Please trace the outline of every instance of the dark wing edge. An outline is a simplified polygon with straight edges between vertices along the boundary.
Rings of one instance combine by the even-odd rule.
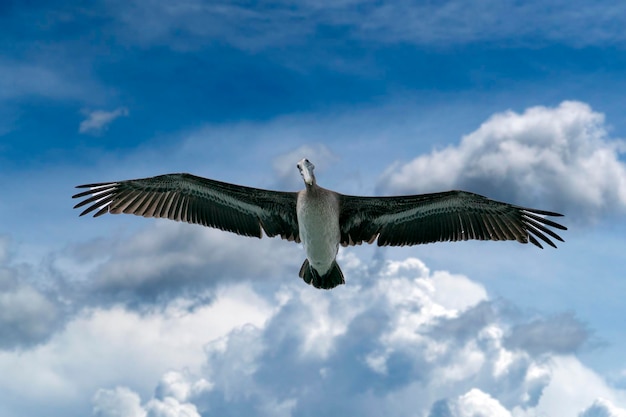
[[[447,192],[411,196],[391,197],[367,197],[341,196],[342,211],[341,226],[341,244],[345,246],[376,242],[380,246],[403,246],[448,241],[475,240],[515,240],[521,243],[531,243],[542,249],[541,241],[556,248],[553,240],[564,241],[552,228],[567,231],[566,227],[545,217],[558,217],[563,215],[553,212],[523,207],[501,202],[473,193],[462,191],[449,191]]]
[[[297,193],[274,191],[236,185],[208,179],[185,173],[177,173],[124,181],[80,185],[75,188],[90,188],[71,197],[84,199],[73,208],[85,207],[80,216],[95,212],[93,218],[107,213],[116,214],[124,213],[147,217],[163,218],[216,228],[241,235],[262,238],[263,232],[270,237],[279,235],[284,239],[299,242],[296,208]]]

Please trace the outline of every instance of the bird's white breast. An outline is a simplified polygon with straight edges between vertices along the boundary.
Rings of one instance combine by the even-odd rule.
[[[329,191],[319,188],[316,195],[309,192],[301,192],[298,197],[297,206],[297,214],[300,238],[304,247],[310,264],[322,275],[329,270],[336,256],[340,239],[339,216],[339,208],[337,196]]]

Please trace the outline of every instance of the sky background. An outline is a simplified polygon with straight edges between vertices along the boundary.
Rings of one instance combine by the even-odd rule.
[[[105,417],[377,415],[439,417],[626,417],[626,316],[623,237],[626,230],[626,103],[626,5],[612,1],[354,1],[62,1],[0,2],[0,415],[7,417],[52,415]],[[190,225],[131,216],[78,217],[71,198],[79,184],[184,172],[249,186],[294,191],[303,187],[295,163],[304,156],[315,162],[318,184],[349,195],[406,194],[462,189],[520,205],[561,212],[567,229],[557,250],[507,242],[442,243],[406,248],[340,248],[339,259],[347,284],[328,292],[314,289],[296,276],[305,254],[300,246],[278,239],[252,239]]]

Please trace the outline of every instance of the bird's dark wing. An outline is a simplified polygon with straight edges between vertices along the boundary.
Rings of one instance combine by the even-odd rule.
[[[541,248],[540,240],[556,248],[551,239],[564,240],[548,227],[564,230],[567,228],[543,216],[561,216],[561,214],[517,206],[492,200],[477,194],[461,191],[397,197],[372,197],[340,196],[341,212],[340,218],[341,236],[341,244],[345,246],[377,241],[379,246],[402,246],[444,241],[475,240],[516,240],[522,243],[530,242]]]
[[[76,188],[89,188],[89,190],[76,194],[72,198],[85,198],[73,208],[86,207],[81,216],[94,211],[96,217],[108,212],[113,214],[126,213],[149,217],[165,218],[212,227],[246,236],[262,237],[262,229],[269,236],[279,235],[284,239],[300,242],[299,237],[296,210],[297,193],[272,191],[236,185],[203,178],[189,174],[179,173],[124,181],[81,185]]]

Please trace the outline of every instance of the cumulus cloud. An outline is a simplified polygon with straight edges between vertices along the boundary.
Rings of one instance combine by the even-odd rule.
[[[201,379],[195,382],[190,382],[189,376],[178,372],[170,371],[165,374],[159,383],[154,397],[142,405],[139,395],[126,387],[117,387],[113,389],[99,389],[93,399],[93,416],[100,417],[201,417],[195,405],[187,401],[193,395],[197,395],[205,391],[210,390],[211,386],[207,381]]]
[[[29,281],[34,272],[26,265],[16,265],[13,261],[10,249],[10,240],[0,236],[0,349],[11,349],[31,347],[45,341],[63,325],[64,315],[60,304],[53,294],[47,293]]]
[[[128,116],[130,112],[125,108],[121,107],[111,111],[98,110],[88,111],[86,113],[87,118],[80,123],[79,128],[80,133],[98,134],[105,130],[114,120],[120,117]]]
[[[118,387],[114,389],[102,389],[98,390],[94,397],[93,415],[96,417],[144,417],[147,415],[140,405],[140,396],[126,387]]]
[[[419,260],[410,258],[403,261],[387,261],[377,274],[377,279],[327,292],[316,291],[304,285],[281,285],[273,296],[277,307],[263,325],[245,325],[206,345],[205,363],[200,373],[167,372],[159,383],[153,396],[145,399],[142,407],[147,412],[153,407],[210,415],[308,416],[319,415],[406,415],[408,409],[412,414],[434,417],[500,417],[539,415],[547,410],[542,401],[553,383],[555,373],[573,366],[554,367],[550,358],[537,358],[521,346],[510,350],[505,343],[515,327],[493,302],[489,301],[482,287],[466,277],[431,271]],[[436,295],[441,288],[449,287],[454,280],[467,289],[459,302],[444,298],[442,302],[436,301]],[[604,392],[586,387],[593,379],[572,379],[571,396],[579,389],[593,393]],[[350,259],[345,270],[368,271],[358,259]],[[568,402],[567,393],[551,393],[554,402]]]
[[[195,405],[187,403],[181,403],[173,397],[167,397],[162,400],[153,399],[146,405],[147,417],[200,417],[200,415],[197,411]]]
[[[0,368],[7,377],[0,380],[0,415],[14,417],[52,415],[62,415],[68,417],[82,417],[90,413],[89,401],[93,398],[99,416],[127,415],[114,413],[118,410],[138,410],[136,398],[130,391],[142,393],[149,392],[161,377],[151,407],[155,413],[178,408],[176,404],[166,397],[171,397],[184,404],[184,397],[211,387],[201,376],[195,378],[189,388],[184,388],[183,381],[167,376],[171,369],[185,369],[197,376],[205,361],[204,346],[224,337],[235,329],[248,325],[261,327],[272,313],[272,306],[247,286],[231,285],[218,290],[211,304],[189,309],[186,300],[178,300],[161,309],[139,313],[118,306],[84,310],[74,316],[63,329],[38,346],[19,352],[0,352]],[[148,412],[147,401],[140,401],[141,410]]]
[[[626,409],[616,407],[609,401],[603,398],[598,398],[591,406],[580,413],[578,417],[626,417]]]
[[[551,352],[550,353],[566,354],[575,352],[589,339],[589,330],[584,326],[570,313],[544,318],[538,319],[528,323],[524,323],[513,327],[509,335],[506,339],[506,344],[509,348],[516,349],[522,349],[534,355]]]
[[[562,321],[576,333],[576,319],[557,316],[530,320],[508,317],[507,309],[490,300],[483,286],[464,276],[443,271],[432,271],[422,262],[412,257],[401,261],[384,261],[375,267],[349,252],[340,254],[345,272],[356,278],[350,284],[327,293],[303,284],[299,279],[270,281],[261,286],[250,285],[250,281],[220,280],[211,301],[195,306],[192,298],[180,293],[157,308],[137,312],[120,303],[79,311],[62,330],[28,351],[0,355],[0,367],[15,378],[0,383],[0,413],[17,416],[27,395],[36,416],[43,410],[68,417],[85,415],[90,411],[77,397],[91,399],[92,415],[99,417],[123,415],[143,417],[218,415],[303,416],[312,415],[407,415],[407,411],[431,417],[553,415],[565,402],[572,417],[601,397],[618,407],[623,406],[619,394],[574,358],[559,359],[584,341],[567,343],[568,349],[538,348],[525,325],[545,331]],[[152,239],[146,238],[144,244],[150,247]]]
[[[445,401],[441,401],[435,404],[428,415],[430,417],[511,417],[511,413],[502,406],[497,400],[493,399],[490,395],[483,392],[478,389],[473,389],[454,400]]]
[[[603,115],[593,111],[586,103],[567,101],[553,108],[540,106],[530,108],[521,113],[509,111],[492,116],[475,131],[465,136],[458,145],[447,147],[416,158],[407,164],[391,166],[383,176],[378,187],[388,193],[410,193],[436,191],[458,188],[476,192],[522,205],[539,205],[545,209],[558,211],[583,221],[590,221],[605,213],[620,213],[626,211],[626,166],[619,158],[625,147],[623,142],[609,137]]]
[[[254,280],[266,283],[289,277],[298,281],[297,271],[305,256],[299,247],[291,242],[270,238],[252,239],[216,230],[170,221],[158,221],[129,238],[111,242],[95,241],[93,246],[81,248],[81,259],[90,264],[99,260],[97,268],[92,269],[83,287],[87,296],[94,295],[94,302],[107,303],[125,303],[129,305],[162,304],[181,296],[191,299],[201,298],[225,281],[238,282]]]
[[[148,403],[143,406],[140,403],[140,397],[130,389],[125,387],[118,387],[114,389],[102,389],[97,392],[94,398],[93,416],[98,417],[200,417],[195,405],[185,402],[176,396],[165,396],[151,399]]]
[[[614,406],[622,408],[626,405],[626,391],[614,389],[590,369],[586,367],[573,355],[552,355],[550,358],[551,382],[543,391],[540,405],[543,412],[548,416],[556,415],[577,416],[584,410],[594,403],[598,398],[603,398]],[[531,409],[525,414],[532,416]]]

